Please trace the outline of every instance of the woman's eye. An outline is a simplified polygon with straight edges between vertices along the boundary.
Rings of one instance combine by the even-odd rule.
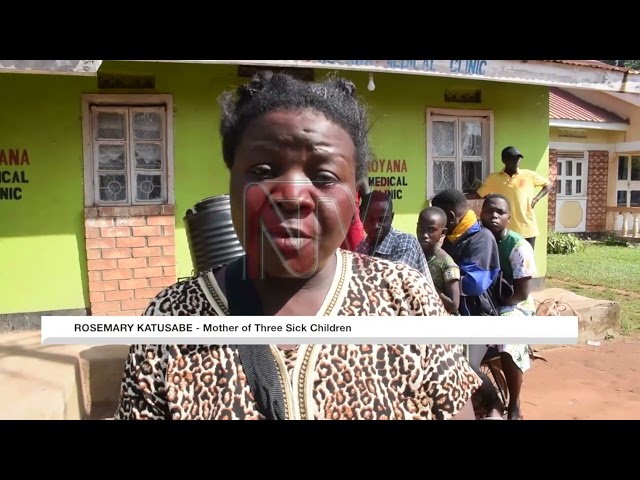
[[[314,182],[315,183],[328,185],[337,183],[339,181],[336,176],[330,173],[326,172],[321,172],[316,175],[315,175],[313,180]]]
[[[262,179],[269,178],[273,176],[273,172],[270,166],[266,165],[258,165],[251,168],[250,173],[252,175],[258,178]]]

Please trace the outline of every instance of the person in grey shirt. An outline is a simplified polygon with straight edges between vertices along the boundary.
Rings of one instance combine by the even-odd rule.
[[[394,216],[393,203],[391,198],[382,191],[372,191],[362,197],[360,213],[367,236],[359,245],[355,252],[407,265],[419,271],[432,285],[433,283],[424,254],[418,241],[413,235],[399,231],[392,226]]]

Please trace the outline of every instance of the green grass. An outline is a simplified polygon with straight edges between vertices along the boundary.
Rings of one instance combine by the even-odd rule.
[[[569,255],[548,255],[547,278],[547,286],[552,287],[563,288],[590,298],[615,301],[620,303],[621,311],[622,333],[627,334],[640,332],[640,248],[616,246],[608,246],[600,244],[587,244],[585,251]]]

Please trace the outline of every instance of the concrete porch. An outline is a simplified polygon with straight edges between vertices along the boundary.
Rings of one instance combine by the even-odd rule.
[[[128,350],[127,346],[40,345],[40,331],[0,334],[0,381],[4,386],[4,394],[0,399],[0,419],[79,420],[106,419],[112,416],[117,404],[123,363]],[[541,301],[551,298],[571,305],[581,317],[579,340],[582,344],[588,340],[601,340],[620,330],[620,308],[617,302],[596,300],[576,295],[563,289],[545,289],[534,294],[536,300]]]
[[[607,207],[606,212],[606,225],[607,231],[611,232],[616,238],[632,243],[636,243],[640,242],[640,207]]]
[[[0,334],[0,380],[3,384],[5,393],[0,399],[0,420],[74,420],[107,418],[112,416],[118,397],[124,359],[128,350],[126,346],[40,345],[40,331]]]
[[[574,309],[579,318],[579,344],[591,340],[602,340],[618,333],[621,328],[621,314],[619,302],[593,299],[578,295],[565,289],[555,288],[548,288],[532,294],[536,302],[543,302],[548,299],[553,299],[570,307],[560,315],[571,316],[575,314],[570,309]],[[558,347],[556,345],[546,346],[536,344],[536,348]]]

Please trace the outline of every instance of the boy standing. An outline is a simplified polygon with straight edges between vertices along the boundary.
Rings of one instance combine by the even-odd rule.
[[[417,228],[417,237],[426,258],[428,267],[434,284],[447,311],[453,315],[458,315],[458,311],[460,299],[460,290],[459,286],[460,276],[460,269],[451,257],[440,247],[446,235],[447,216],[445,212],[437,207],[430,207],[425,209],[419,214]]]

